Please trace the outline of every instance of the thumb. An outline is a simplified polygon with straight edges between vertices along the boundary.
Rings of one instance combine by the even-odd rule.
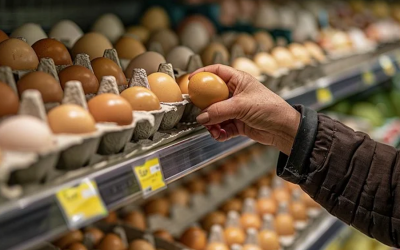
[[[218,102],[210,106],[202,113],[197,117],[197,122],[203,125],[212,125],[219,124],[225,121],[238,118],[239,113],[239,109],[237,103],[236,106],[233,100],[236,98],[231,98],[224,101]]]

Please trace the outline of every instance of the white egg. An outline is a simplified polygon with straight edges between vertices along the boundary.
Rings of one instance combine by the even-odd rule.
[[[239,57],[241,58],[236,58],[232,64],[232,67],[238,70],[246,72],[255,77],[257,77],[261,75],[261,72],[259,68],[253,61],[249,59],[244,57]]]
[[[97,19],[92,28],[92,31],[94,31],[102,34],[108,38],[113,44],[125,33],[124,25],[123,24],[119,17],[113,14],[105,14],[101,16],[101,17]]]
[[[46,34],[43,30],[40,25],[33,23],[27,23],[23,25],[14,30],[11,34],[10,37],[16,38],[18,37],[22,37],[26,39],[28,44],[32,45],[37,41],[48,37],[47,36]]]
[[[189,24],[188,24],[181,33],[180,37],[182,42],[182,45],[187,47],[193,50],[194,53],[200,53],[208,44],[210,39],[209,34],[207,30],[202,23],[193,22]]]
[[[53,26],[49,34],[49,37],[54,38],[64,43],[68,48],[72,48],[72,47],[75,43],[83,34],[83,32],[79,26],[74,22],[70,20],[61,20]]]
[[[194,53],[192,50],[184,46],[178,46],[173,49],[168,53],[167,58],[166,57],[167,62],[172,64],[174,68],[177,68],[182,70],[186,70],[190,58]]]

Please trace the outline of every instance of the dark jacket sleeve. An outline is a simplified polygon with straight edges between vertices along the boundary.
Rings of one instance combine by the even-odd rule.
[[[341,123],[321,114],[301,106],[294,107],[303,115],[290,157],[280,154],[277,171],[278,175],[287,180],[298,184],[314,199],[333,215],[371,237],[375,238],[385,244],[399,248],[400,244],[400,164],[398,151],[394,148],[374,141],[366,133],[356,132]]]

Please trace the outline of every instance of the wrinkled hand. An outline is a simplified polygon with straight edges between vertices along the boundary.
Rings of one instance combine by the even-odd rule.
[[[236,70],[230,67],[222,65],[212,65],[200,69],[190,75],[190,77],[199,72],[208,72],[216,74],[226,82],[232,97],[227,100],[213,104],[202,112],[197,118],[198,123],[205,125],[214,139],[220,141],[224,141],[237,136],[246,136],[262,144],[275,146],[285,154],[289,155],[296,135],[300,120],[300,114],[280,97],[271,91],[250,75],[244,72]]]

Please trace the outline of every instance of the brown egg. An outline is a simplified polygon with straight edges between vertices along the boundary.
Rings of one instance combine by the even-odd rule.
[[[103,35],[99,33],[93,32],[89,32],[91,33],[87,33],[81,37],[79,39],[74,45],[71,52],[73,57],[76,57],[77,54],[84,53],[89,55],[91,61],[92,60],[96,58],[101,57],[102,57],[106,49],[112,49],[113,47],[110,41]]]
[[[195,178],[188,182],[187,187],[189,191],[193,194],[203,194],[206,190],[206,182],[201,178]]]
[[[177,79],[177,84],[178,82],[179,87],[181,90],[182,94],[188,94],[188,90],[189,78],[190,74],[187,74],[183,75]]]
[[[110,224],[114,224],[118,222],[118,217],[116,212],[115,211],[111,211],[106,218],[103,219],[103,221]]]
[[[226,221],[226,217],[224,213],[220,211],[216,211],[209,213],[203,220],[202,224],[203,228],[207,231],[210,231],[211,227],[215,225],[217,225],[224,226]]]
[[[96,94],[98,90],[99,86],[99,84],[98,80],[92,71],[85,67],[80,65],[72,65],[65,68],[59,72],[59,77],[62,88],[64,89],[67,82],[69,81],[76,80],[81,82],[83,89],[85,94]]]
[[[14,38],[10,38],[0,43],[0,66],[9,66],[13,70],[32,70],[37,68],[39,61],[35,52],[29,44],[19,39]]]
[[[223,175],[222,171],[218,170],[213,170],[209,172],[206,176],[207,181],[211,184],[215,184],[217,185],[221,183]]]
[[[273,57],[269,54],[265,52],[261,52],[256,54],[253,60],[255,60],[254,61],[262,72],[268,74],[272,75],[278,71],[279,67],[277,63]]]
[[[316,44],[312,42],[307,42],[303,44],[313,58],[321,62],[325,61],[326,59],[325,55],[322,49]]]
[[[148,80],[150,87],[151,91],[157,96],[161,103],[162,102],[178,102],[182,101],[182,94],[180,89],[178,85],[174,80],[173,78],[168,75],[164,73],[157,72],[152,74],[148,76]]]
[[[197,227],[191,227],[184,232],[181,237],[180,242],[186,246],[192,249],[197,250],[203,250],[206,246],[207,241],[206,237],[206,233],[204,231]]]
[[[7,85],[7,84],[0,81],[0,117],[2,117],[8,115],[14,115],[18,113],[19,107],[19,100],[17,95],[13,90],[12,88]]]
[[[116,250],[125,250],[125,246],[123,242],[120,237],[115,234],[111,233],[110,233],[106,235],[98,246],[98,250],[111,250],[109,249]]]
[[[90,227],[85,229],[85,234],[90,236],[93,241],[94,246],[96,246],[100,243],[104,236],[104,233],[100,230],[97,228],[94,227]]]
[[[91,133],[96,131],[95,121],[91,114],[83,108],[77,105],[71,104],[64,104],[54,108],[47,115],[49,126],[54,134],[84,134]]]
[[[80,243],[75,243],[73,244],[66,249],[70,250],[87,250],[86,246]]]
[[[169,195],[169,199],[171,203],[172,204],[179,205],[183,207],[185,207],[188,205],[190,197],[190,194],[187,189],[183,188],[179,188],[172,190]]]
[[[129,27],[126,29],[126,33],[134,35],[140,42],[145,43],[147,42],[150,36],[150,33],[148,29],[142,26],[138,25],[139,26],[133,26]]]
[[[271,178],[269,176],[266,176],[262,177],[262,178],[258,180],[256,184],[258,188],[260,188],[266,186],[266,187],[270,186],[271,182]]]
[[[211,242],[213,243],[208,244],[205,250],[229,250],[228,246],[226,244],[218,242]]]
[[[93,68],[94,73],[96,76],[99,82],[101,82],[102,78],[105,76],[114,76],[116,79],[118,85],[127,85],[128,83],[126,78],[122,70],[115,62],[110,59],[102,57],[99,57],[91,61],[91,64]]]
[[[235,43],[241,46],[245,54],[250,55],[252,55],[255,51],[257,47],[256,41],[255,40],[251,35],[244,33],[243,33],[239,35],[238,36]]]
[[[5,40],[9,39],[8,35],[4,32],[5,31],[0,30],[0,43]]]
[[[306,193],[303,193],[303,197],[302,198],[304,203],[306,204],[307,208],[318,208],[322,207]]]
[[[166,217],[169,215],[169,209],[170,205],[168,199],[164,198],[156,198],[150,201],[145,205],[145,209],[146,215],[160,215]]]
[[[214,62],[214,57],[217,52],[219,52],[222,56],[223,60],[226,62],[228,62],[229,58],[229,53],[226,47],[220,43],[214,42],[210,44],[203,50],[203,51],[201,55],[202,61],[204,65],[212,65]]]
[[[64,44],[60,42],[55,39],[49,38],[45,38],[35,42],[32,46],[32,47],[36,53],[39,59],[44,58],[52,58],[54,61],[55,65],[71,65],[72,63],[71,57],[70,54]]]
[[[146,71],[147,75],[149,75],[158,71],[159,65],[166,62],[165,58],[160,54],[156,52],[149,51],[137,56],[133,59],[131,61],[125,71],[125,74],[127,78],[131,78],[133,69],[138,68],[142,68]]]
[[[250,198],[255,199],[257,198],[257,194],[258,192],[256,188],[254,187],[249,187],[247,188],[240,193],[239,196],[243,199]]]
[[[169,232],[165,230],[160,229],[156,231],[152,234],[157,237],[165,240],[166,241],[173,243],[175,241],[173,237]]]
[[[129,246],[128,250],[155,250],[155,249],[149,242],[144,240],[138,239],[139,240],[135,240],[130,243]]]
[[[132,108],[132,110],[137,111],[153,111],[161,109],[160,102],[157,97],[153,92],[146,88],[138,86],[134,86],[136,87],[131,87],[125,90],[121,93],[121,96],[129,102]]]
[[[282,202],[289,202],[291,198],[290,195],[290,193],[284,188],[278,188],[273,190],[273,196],[275,200],[279,203]]]
[[[137,211],[131,211],[124,219],[124,220],[127,224],[131,226],[139,229],[144,231],[147,229],[146,220],[145,216],[141,212]]]
[[[295,64],[295,60],[289,50],[283,47],[276,47],[276,48],[272,50],[271,54],[275,59],[279,66],[279,67],[286,68],[293,68],[294,64]]]
[[[229,98],[229,90],[225,82],[218,76],[212,73],[206,72],[201,72],[196,74],[190,79],[188,88],[189,94],[191,100],[195,105],[201,109],[204,109],[217,102],[223,101]]]
[[[258,237],[259,241],[259,246],[260,246],[262,250],[280,250],[281,248],[280,249],[279,237],[276,232],[269,230],[261,230]]]
[[[307,50],[303,45],[295,43],[293,43],[289,45],[288,48],[292,54],[296,61],[299,61],[306,65],[307,65],[311,63],[311,56]]]
[[[140,41],[134,38],[126,36],[124,36],[119,39],[115,45],[115,49],[117,50],[119,58],[124,59],[132,59],[141,54],[147,51],[146,50],[146,49]]]
[[[307,210],[306,206],[303,202],[297,201],[292,201],[290,205],[290,212],[292,216],[295,221],[307,221],[308,219]]]
[[[215,35],[216,31],[216,29],[213,23],[206,17],[202,15],[195,14],[187,17],[179,24],[177,29],[180,34],[185,28],[189,24],[194,22],[202,24],[204,27],[208,32],[210,37],[212,37]]]
[[[106,94],[101,94],[91,99],[88,103],[89,112],[91,113],[94,118],[96,122],[110,122],[115,123],[121,126],[128,125],[132,123],[133,119],[132,109],[129,103],[123,98],[117,95],[105,93]]]
[[[260,215],[267,214],[275,214],[277,211],[277,205],[274,199],[268,198],[259,198],[257,201],[257,210]]]
[[[165,55],[166,55],[175,47],[179,45],[179,39],[175,32],[169,29],[161,29],[152,33],[148,42],[149,46],[153,43],[158,43],[160,44]]]
[[[243,71],[253,76],[254,77],[258,77],[261,75],[261,71],[257,64],[255,64],[255,62],[245,57],[238,57],[240,58],[236,58],[232,63],[232,67],[238,70]]]
[[[239,212],[242,210],[242,201],[239,199],[235,198],[228,201],[222,206],[222,210],[227,213],[230,211],[234,211]]]
[[[259,229],[261,226],[261,220],[258,214],[248,213],[243,213],[240,219],[242,227],[245,230],[252,228]]]
[[[73,230],[75,231],[71,231],[66,234],[53,244],[62,249],[63,249],[73,244],[73,243],[77,243],[82,242],[84,237],[81,231],[79,230]]]
[[[242,249],[243,250],[262,250],[259,246],[251,244],[245,244]]]
[[[221,168],[224,173],[229,175],[234,174],[236,173],[238,168],[238,164],[234,161],[236,160],[230,160],[226,161],[223,165],[222,163]]]
[[[292,216],[288,214],[278,214],[275,220],[276,231],[279,236],[287,236],[294,235],[295,231],[294,225],[294,221]]]
[[[20,95],[26,90],[30,89],[34,89],[38,90],[41,94],[42,98],[45,103],[57,102],[61,102],[63,97],[63,92],[59,82],[55,78],[49,74],[41,71],[34,71],[36,72],[31,72],[23,76],[17,83],[18,91]]]
[[[289,182],[287,182],[286,185],[289,191],[292,191],[300,189],[300,186],[296,184]]]
[[[170,24],[170,22],[169,17],[167,13],[163,8],[156,6],[149,8],[143,15],[141,20],[141,24],[145,27],[151,32],[157,30],[165,28],[169,28]]]
[[[263,47],[261,48],[265,51],[267,51],[274,47],[274,42],[272,36],[268,33],[264,31],[259,31],[254,34],[254,38],[257,43]]]
[[[230,245],[237,244],[242,245],[244,242],[246,238],[245,231],[244,233],[243,229],[236,227],[226,227],[224,231],[224,237],[227,244],[227,245],[232,246]]]

